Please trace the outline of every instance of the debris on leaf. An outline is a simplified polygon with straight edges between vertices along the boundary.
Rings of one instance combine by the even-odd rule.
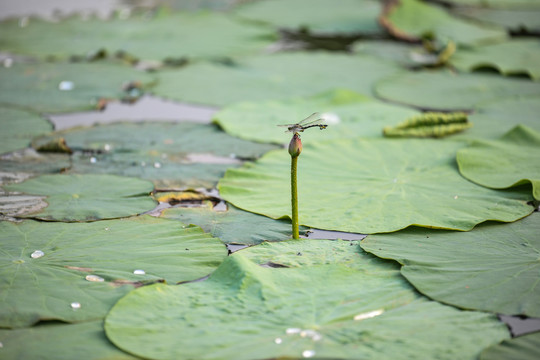
[[[426,113],[416,116],[407,119],[401,123],[393,127],[388,126],[383,129],[384,136],[391,137],[442,137],[459,132],[471,127],[473,125],[468,120],[467,114],[462,112],[447,113],[433,112],[426,112]]]

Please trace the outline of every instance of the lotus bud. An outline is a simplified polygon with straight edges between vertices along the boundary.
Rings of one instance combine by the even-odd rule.
[[[288,151],[292,158],[299,156],[302,150],[302,144],[299,133],[295,133],[289,144],[289,146]]]

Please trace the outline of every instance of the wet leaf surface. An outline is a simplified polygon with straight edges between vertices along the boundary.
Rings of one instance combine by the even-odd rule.
[[[112,99],[119,99],[126,95],[122,88],[124,84],[133,81],[139,81],[144,84],[150,84],[154,79],[152,75],[122,65],[105,63],[15,63],[9,67],[0,67],[0,104],[29,109],[40,112],[57,113],[82,110],[91,110],[96,108],[99,99],[103,98]]]
[[[20,110],[8,108],[9,107],[0,106],[0,154],[28,147],[32,138],[39,135],[50,132],[52,130],[52,126],[48,121],[36,114]]]
[[[407,108],[385,103],[349,90],[333,90],[309,97],[294,98],[281,101],[240,102],[226,107],[214,115],[214,120],[228,133],[246,139],[263,142],[285,143],[289,141],[291,133],[285,133],[286,127],[277,128],[277,125],[284,124],[297,123],[315,111],[320,112],[329,128],[322,131],[315,129],[306,132],[306,136],[309,136],[310,141],[318,141],[334,139],[343,139],[360,136],[369,137],[381,137],[383,126],[395,124],[411,116],[418,115],[417,111]]]
[[[38,321],[55,319],[70,322],[77,322],[103,318],[111,306],[122,296],[133,289],[134,285],[164,280],[172,284],[181,281],[193,280],[204,276],[213,271],[227,254],[226,248],[219,240],[204,233],[200,228],[185,226],[178,222],[145,216],[131,219],[69,224],[40,222],[27,220],[19,224],[0,222],[2,233],[2,263],[1,276],[4,280],[0,285],[0,326],[17,328],[31,325]]]
[[[532,192],[535,199],[540,201],[540,163],[538,155],[540,151],[540,133],[525,126],[518,126],[498,140],[489,141],[485,140],[472,143],[469,147],[461,149],[457,152],[457,161],[460,172],[464,177],[480,185],[492,188],[507,188],[526,183],[532,184]]]
[[[262,56],[246,57],[236,63],[230,64],[197,63],[181,69],[158,72],[159,83],[152,91],[157,95],[181,101],[218,106],[226,106],[234,102],[247,101],[280,100],[296,96],[307,96],[336,88],[345,88],[368,95],[372,94],[372,87],[375,82],[399,71],[395,65],[381,61],[371,57],[351,56],[327,52],[297,52],[269,54]],[[189,84],[189,86],[178,86],[178,84]]]
[[[242,18],[270,25],[276,28],[300,31],[307,31],[311,33],[324,34],[344,35],[348,34],[355,35],[361,34],[366,35],[380,34],[382,31],[376,20],[381,10],[381,4],[376,1],[366,0],[361,1],[347,0],[332,1],[326,0],[278,0],[276,1],[260,1],[248,2],[234,10],[234,14]],[[309,9],[309,16],[306,16],[306,9]]]
[[[450,63],[458,69],[462,71],[473,71],[477,69],[488,68],[493,68],[505,75],[513,75],[526,74],[535,80],[540,80],[540,42],[536,39],[518,39],[511,41],[477,47],[471,50],[460,50],[450,59]]]
[[[20,28],[18,20],[10,20],[0,23],[0,31],[3,35],[0,41],[0,48],[6,51],[45,58],[49,56],[65,59],[73,55],[79,56],[85,59],[89,53],[104,50],[111,55],[121,51],[139,59],[150,60],[157,60],[189,58],[215,58],[260,52],[275,40],[274,31],[238,22],[226,14],[205,12],[183,13],[168,13],[164,11],[154,14],[136,14],[126,19],[111,19],[107,20],[93,19],[82,20],[79,16],[70,17],[57,23],[32,18],[24,28]],[[195,42],[189,34],[196,34]]]
[[[380,257],[394,259],[403,265],[401,272],[420,292],[435,300],[467,309],[473,309],[498,313],[534,316],[540,316],[540,307],[537,300],[540,294],[537,275],[540,265],[538,258],[540,243],[538,235],[540,228],[540,214],[536,212],[521,220],[507,225],[491,223],[479,226],[473,230],[465,233],[429,230],[413,228],[387,235],[371,235],[362,241],[361,245],[363,249]]]
[[[528,190],[496,191],[479,186],[463,178],[459,173],[455,164],[455,154],[463,145],[457,142],[442,142],[435,140],[369,140],[359,139],[339,140],[310,144],[308,134],[304,136],[304,149],[299,161],[298,187],[299,191],[299,220],[301,224],[317,228],[361,233],[365,234],[394,231],[413,225],[461,230],[470,230],[477,224],[487,220],[514,221],[531,213],[535,209],[526,203],[533,199]],[[275,151],[269,153],[253,164],[246,164],[243,168],[228,170],[219,184],[220,193],[223,198],[240,208],[275,218],[287,217],[290,213],[289,180],[290,158],[286,151]]]
[[[448,14],[445,10],[435,5],[429,4],[425,2],[416,0],[401,0],[399,1],[390,2],[382,16],[381,21],[393,36],[405,40],[436,39],[444,43],[451,40],[461,45],[472,46],[488,42],[503,41],[508,37],[504,29],[494,26],[489,26],[461,19]]]
[[[4,186],[5,190],[12,192],[19,192],[30,195],[46,196],[47,207],[37,213],[23,215],[26,217],[56,221],[90,221],[131,216],[153,209],[155,202],[148,194],[154,189],[152,183],[140,179],[110,175],[98,175],[94,174],[80,175],[43,175],[36,178],[27,180],[22,183]]]
[[[2,340],[2,353],[5,358],[18,358],[52,360],[69,360],[80,358],[84,353],[84,360],[104,360],[108,359],[123,360],[132,360],[139,359],[121,351],[109,342],[104,333],[102,320],[98,320],[69,325],[63,324],[45,324],[30,328],[12,330],[0,329],[0,336]]]
[[[512,97],[533,96],[540,96],[540,84],[527,80],[514,78],[508,79],[499,76],[483,74],[454,74],[444,71],[425,71],[421,72],[409,72],[385,79],[377,83],[375,87],[375,93],[384,99],[425,109],[438,110],[471,110],[483,102],[499,100],[505,100]]]
[[[234,358],[238,359],[295,358],[307,357],[353,359],[373,356],[383,359],[415,355],[419,349],[428,357],[473,359],[486,346],[507,338],[507,330],[490,315],[472,312],[464,312],[419,297],[399,275],[397,268],[383,261],[376,260],[346,243],[347,253],[362,265],[362,271],[339,262],[328,265],[316,265],[291,268],[262,268],[241,254],[248,250],[243,250],[227,258],[207,281],[178,286],[152,285],[132,292],[118,302],[106,318],[105,329],[110,340],[122,349],[143,357],[166,359],[201,359]],[[337,242],[320,240],[315,243],[331,252]],[[231,316],[231,304],[235,304],[234,316]],[[161,318],[159,325],[149,319]]]

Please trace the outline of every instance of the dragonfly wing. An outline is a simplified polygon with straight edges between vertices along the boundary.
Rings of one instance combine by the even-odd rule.
[[[316,112],[312,114],[299,122],[298,121],[298,125],[306,125],[315,121],[321,120],[320,119],[320,113]]]

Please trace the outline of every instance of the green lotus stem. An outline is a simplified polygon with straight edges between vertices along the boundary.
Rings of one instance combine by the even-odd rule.
[[[293,239],[299,239],[298,205],[297,178],[297,167],[298,157],[302,150],[302,145],[299,134],[296,132],[290,142],[288,151],[291,156],[291,195],[292,215],[291,213],[292,231]]]

